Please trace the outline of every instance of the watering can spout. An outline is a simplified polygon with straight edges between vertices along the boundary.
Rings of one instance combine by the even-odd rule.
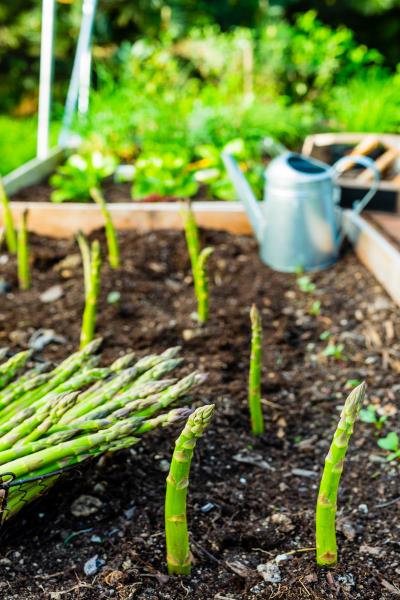
[[[233,156],[227,153],[222,153],[222,158],[230,178],[238,195],[240,201],[243,203],[256,237],[259,242],[262,242],[265,223],[265,219],[259,203],[254,195],[250,186]]]

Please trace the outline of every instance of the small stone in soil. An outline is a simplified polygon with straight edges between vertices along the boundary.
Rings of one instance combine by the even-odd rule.
[[[62,297],[63,295],[63,290],[61,286],[60,285],[56,285],[49,288],[45,291],[39,296],[41,302],[46,303],[51,303],[56,301]]]
[[[291,471],[292,474],[299,477],[313,478],[317,478],[319,476],[316,472],[309,470],[298,468],[293,468]]]
[[[163,472],[168,472],[170,467],[170,463],[168,460],[164,459],[159,461],[159,469]]]
[[[210,512],[215,506],[213,503],[209,502],[207,503],[200,508],[201,512],[206,513]]]
[[[280,570],[278,566],[274,561],[271,561],[266,563],[257,565],[257,570],[261,575],[266,582],[273,583],[281,583],[281,577]]]
[[[81,495],[72,503],[71,508],[71,512],[74,516],[79,517],[86,517],[97,512],[102,505],[102,501],[95,497],[88,495]]]
[[[0,294],[6,294],[10,292],[12,288],[11,287],[11,286],[7,281],[2,278],[0,280]]]
[[[85,563],[83,568],[84,572],[87,576],[91,576],[96,574],[99,570],[105,563],[105,561],[104,560],[99,558],[98,555],[96,555],[92,557]]]
[[[66,343],[66,338],[57,334],[54,330],[50,329],[37,329],[32,335],[29,340],[28,344],[30,348],[38,352],[42,351],[46,346],[52,343],[61,344]]]

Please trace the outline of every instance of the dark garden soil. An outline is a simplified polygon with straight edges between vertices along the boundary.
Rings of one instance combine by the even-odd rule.
[[[14,201],[35,202],[51,202],[51,195],[54,190],[46,181],[42,183],[28,186],[15,193],[10,199]],[[116,183],[111,179],[105,181],[102,186],[103,191],[107,202],[114,203],[128,203],[133,202],[131,194],[131,183]],[[158,202],[175,202],[180,198],[161,196],[157,194],[153,194],[139,201],[151,203]],[[210,198],[204,197],[204,190],[200,190],[195,200],[206,200]],[[85,202],[93,203],[89,199]],[[81,203],[86,201],[76,201]],[[75,204],[70,202],[69,204]]]
[[[201,332],[190,318],[195,306],[184,236],[178,232],[121,234],[123,268],[116,273],[104,266],[98,333],[104,337],[104,357],[107,361],[133,348],[141,355],[183,343],[184,373],[197,367],[209,373],[208,380],[195,395],[196,402],[215,402],[217,409],[214,422],[196,449],[189,494],[189,514],[194,566],[191,578],[173,579],[166,577],[163,525],[165,474],[177,432],[174,428],[147,435],[141,444],[85,468],[80,476],[67,477],[44,498],[20,514],[4,532],[0,548],[0,591],[2,599],[98,600],[103,598],[160,600],[165,598],[198,600],[321,599],[384,600],[400,596],[400,523],[398,515],[400,500],[398,464],[386,462],[371,425],[357,423],[341,484],[338,519],[340,564],[330,571],[317,568],[314,561],[314,507],[321,468],[350,380],[367,379],[369,402],[378,406],[389,416],[384,432],[398,428],[398,405],[400,394],[400,312],[349,250],[335,267],[312,276],[316,288],[312,295],[299,291],[295,276],[275,273],[260,263],[253,239],[216,232],[203,232],[204,242],[217,248],[211,260],[211,319]],[[53,329],[65,343],[48,345],[40,356],[60,360],[77,347],[82,307],[82,274],[74,242],[31,238],[33,286],[30,292],[17,291],[14,259],[0,258],[1,277],[11,285],[11,291],[0,296],[0,344],[25,349],[32,333],[41,328]],[[265,335],[263,381],[266,434],[257,440],[249,434],[246,393],[249,347],[249,307],[253,301],[262,309]],[[71,504],[84,493],[99,499],[97,512],[87,517],[72,516]],[[328,341],[319,339],[323,331],[330,331],[332,340],[345,346],[339,361],[322,355]],[[62,286],[62,298],[45,304],[38,296],[52,286]],[[82,567],[95,555],[105,563],[94,576],[86,576]],[[257,567],[269,563],[277,582],[266,582]],[[106,296],[117,289],[122,296],[119,304],[107,305]],[[308,311],[315,300],[321,300],[321,315],[312,318]]]

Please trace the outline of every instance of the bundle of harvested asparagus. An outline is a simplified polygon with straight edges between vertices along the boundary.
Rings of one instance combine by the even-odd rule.
[[[204,375],[195,372],[181,379],[162,379],[183,361],[177,357],[179,347],[170,348],[159,355],[148,355],[136,361],[132,353],[119,358],[108,367],[98,367],[100,358],[96,353],[102,340],[94,340],[83,349],[69,357],[51,371],[46,372],[43,364],[21,373],[31,357],[29,351],[21,352],[0,365],[0,507],[3,521],[14,515],[28,502],[34,499],[57,480],[59,472],[102,454],[129,447],[137,443],[141,435],[149,431],[187,418],[190,408],[166,409],[204,379]]]

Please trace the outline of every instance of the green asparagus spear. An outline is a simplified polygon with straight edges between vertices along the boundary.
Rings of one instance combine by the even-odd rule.
[[[90,195],[99,207],[103,216],[105,223],[105,229],[107,241],[109,263],[111,268],[116,269],[120,267],[120,253],[117,235],[104,197],[99,188],[90,188]]]
[[[29,350],[23,351],[16,354],[4,363],[0,364],[0,389],[4,388],[14,377],[19,370],[25,366],[32,354],[33,353]]]
[[[29,260],[28,237],[27,223],[28,217],[28,211],[24,210],[21,221],[20,226],[18,230],[17,249],[18,276],[19,286],[20,290],[28,290],[30,287],[30,269]]]
[[[126,369],[132,366],[133,366],[136,356],[134,352],[131,352],[118,358],[110,365],[110,371],[114,372],[118,372]]]
[[[262,352],[262,325],[261,316],[254,304],[250,312],[252,333],[251,346],[251,352],[249,376],[249,383],[248,398],[250,413],[252,431],[255,436],[264,433],[264,421],[261,402],[261,374]]]
[[[91,255],[89,243],[87,237],[81,232],[83,231],[78,231],[76,237],[81,254],[83,270],[84,283],[85,297],[86,297],[88,293],[90,288],[91,272]]]
[[[87,292],[85,295],[85,306],[83,316],[80,345],[82,349],[90,342],[93,340],[95,330],[97,309],[98,300],[100,288],[100,273],[101,265],[100,244],[96,239],[92,244],[91,249],[90,272],[90,280]]]
[[[195,272],[195,279],[196,283],[195,288],[197,290],[198,312],[198,319],[200,324],[204,324],[208,319],[209,313],[209,292],[208,285],[207,262],[214,250],[212,247],[206,247],[201,252],[198,259]]]
[[[193,275],[195,274],[198,259],[200,254],[200,243],[199,232],[190,201],[185,202],[187,203],[180,203],[180,212],[183,222],[185,234]]]
[[[5,231],[6,241],[9,252],[15,254],[17,251],[17,237],[16,233],[12,214],[6,192],[1,177],[0,178],[0,203],[2,208],[3,214],[3,220]]]
[[[326,459],[319,490],[316,511],[316,555],[317,563],[322,566],[331,566],[337,562],[337,550],[335,521],[337,506],[337,494],[346,454],[355,423],[365,395],[366,386],[363,382],[351,392],[346,401]]]
[[[201,436],[211,420],[214,410],[214,405],[206,405],[199,408],[189,417],[184,429],[175,443],[175,447],[167,480],[165,504],[165,524],[168,571],[170,575],[186,575],[190,573],[191,565],[186,509],[186,501],[189,482],[190,465],[197,440]]]

